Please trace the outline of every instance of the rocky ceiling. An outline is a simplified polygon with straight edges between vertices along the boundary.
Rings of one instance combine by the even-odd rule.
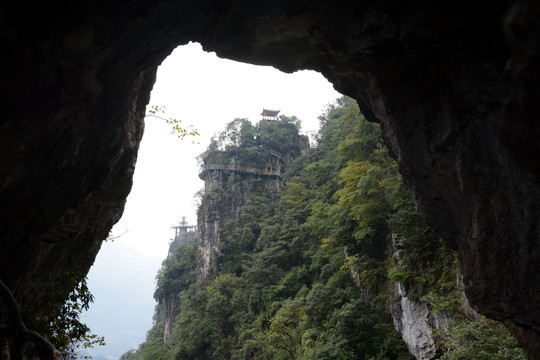
[[[540,111],[540,4],[536,1],[466,1],[390,0],[364,1],[270,0],[264,1],[162,0],[108,1],[3,2],[0,6],[0,237],[0,275],[13,291],[27,315],[37,315],[47,284],[65,270],[87,271],[113,223],[119,219],[128,193],[143,129],[144,110],[155,79],[156,67],[177,46],[194,40],[223,57],[258,64],[269,64],[287,72],[303,69],[316,69],[331,81],[339,92],[356,98],[367,118],[381,123],[386,142],[397,160],[402,177],[413,191],[419,210],[450,246],[458,248],[467,296],[477,310],[506,324],[533,358],[540,357],[540,214],[540,148],[538,115]]]

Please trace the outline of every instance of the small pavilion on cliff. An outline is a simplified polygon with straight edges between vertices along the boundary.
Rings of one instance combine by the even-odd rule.
[[[263,118],[261,119],[264,121],[277,121],[278,119],[278,115],[280,111],[281,110],[277,110],[265,109],[263,107],[263,110],[261,114]]]
[[[194,231],[197,231],[197,225],[191,225],[187,223],[185,216],[183,216],[181,222],[177,225],[170,228],[175,230],[175,239],[181,234]]]

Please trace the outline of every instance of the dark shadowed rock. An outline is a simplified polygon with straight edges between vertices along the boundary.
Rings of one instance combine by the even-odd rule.
[[[0,230],[1,236],[0,275],[15,292],[28,316],[39,315],[40,307],[31,305],[43,297],[43,287],[65,270],[87,271],[113,223],[119,219],[127,196],[143,128],[144,111],[159,63],[178,45],[194,40],[223,57],[259,64],[269,64],[288,72],[303,68],[321,71],[340,92],[356,98],[367,118],[382,124],[385,140],[399,164],[401,175],[414,193],[420,212],[451,246],[458,248],[467,295],[474,309],[506,323],[533,359],[540,355],[540,260],[539,122],[540,104],[540,5],[533,0],[498,2],[440,1],[317,2],[313,1],[260,2],[164,1],[35,3],[11,2],[0,5],[0,85]]]

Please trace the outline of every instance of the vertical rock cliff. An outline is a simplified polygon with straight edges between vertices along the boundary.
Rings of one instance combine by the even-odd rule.
[[[273,205],[278,197],[283,185],[283,173],[287,164],[306,150],[310,146],[307,137],[299,135],[295,126],[285,120],[264,121],[255,126],[244,120],[237,119],[228,125],[235,130],[222,132],[221,140],[214,139],[208,151],[201,156],[202,164],[200,176],[205,182],[204,193],[198,212],[197,226],[188,225],[184,219],[176,226],[172,226],[175,230],[175,238],[169,248],[168,260],[175,256],[175,252],[180,246],[196,237],[199,258],[195,276],[200,286],[205,286],[208,278],[217,273],[223,265],[219,260],[227,257],[230,245],[222,236],[222,228],[238,219],[244,206],[256,197],[266,204]],[[163,340],[166,347],[171,348],[175,320],[181,305],[179,291],[168,291],[163,295],[157,296],[159,301],[158,310],[163,315]],[[274,139],[284,137],[291,141],[283,147]],[[240,131],[244,135],[239,139]]]
[[[419,287],[418,282],[410,279],[396,279],[390,282],[392,296],[390,308],[393,324],[407,345],[410,353],[418,360],[427,360],[438,359],[447,352],[451,352],[451,358],[455,357],[457,352],[461,352],[460,358],[473,358],[484,351],[486,355],[488,352],[503,354],[504,359],[524,359],[525,355],[515,344],[509,345],[513,340],[505,330],[500,323],[490,322],[479,314],[471,307],[465,294],[463,280],[458,264],[450,261],[443,265],[446,269],[442,277],[446,279],[437,281],[438,287],[434,288],[428,284]],[[401,234],[393,234],[391,257],[392,270],[406,272],[411,255],[401,244]],[[431,261],[423,263],[425,267],[436,266],[440,260],[435,257]],[[444,256],[450,259],[456,255],[449,251]],[[511,341],[503,345],[503,341]],[[426,270],[418,268],[419,272]]]
[[[247,120],[237,119],[230,123],[225,131],[212,141],[210,147],[201,157],[202,163],[200,177],[205,182],[204,193],[198,215],[200,232],[199,251],[200,256],[198,273],[199,281],[203,282],[219,264],[215,261],[221,254],[226,256],[227,248],[221,235],[221,229],[230,221],[237,220],[242,208],[255,194],[269,205],[275,202],[283,184],[283,173],[288,162],[301,155],[309,146],[307,137],[299,135],[297,128],[286,118],[270,120],[261,120],[256,126],[252,126]]]
[[[448,330],[448,318],[442,314],[433,314],[426,303],[419,301],[411,300],[408,296],[405,286],[401,283],[395,283],[393,286],[394,298],[392,308],[392,317],[396,330],[401,334],[403,339],[407,345],[411,354],[418,360],[430,360],[436,358],[437,353],[434,338],[434,330]]]
[[[181,303],[177,292],[170,292],[165,295],[161,302],[159,311],[163,311],[163,340],[166,347],[170,348],[172,340],[171,338],[174,328],[174,321]],[[198,226],[189,224],[186,221],[184,216],[181,222],[171,228],[175,228],[175,236],[169,247],[168,254],[166,261],[173,258],[177,249],[182,245],[190,242],[197,241],[199,234]]]
[[[205,194],[198,212],[198,218],[200,230],[199,250],[200,256],[198,275],[199,281],[203,281],[216,267],[216,256],[221,253],[220,244],[223,240],[221,236],[221,229],[229,221],[237,219],[242,207],[250,200],[253,193],[264,193],[268,195],[268,201],[274,200],[282,184],[282,179],[277,175],[265,175],[246,172],[238,168],[204,170],[201,175],[205,182]]]
[[[429,360],[434,359],[439,355],[436,348],[435,339],[435,331],[438,330],[444,332],[448,331],[450,319],[443,313],[434,313],[426,302],[416,299],[411,298],[404,283],[402,282],[392,282],[391,286],[393,295],[391,310],[392,319],[396,330],[400,333],[410,352],[417,360]],[[403,257],[402,250],[395,240],[392,247],[392,260],[396,269],[400,269],[403,265]]]

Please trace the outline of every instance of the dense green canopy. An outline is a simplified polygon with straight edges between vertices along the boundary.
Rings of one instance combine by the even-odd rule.
[[[159,274],[155,296],[157,301],[155,324],[138,350],[127,353],[121,359],[170,359],[185,360],[238,359],[310,360],[349,359],[411,359],[406,346],[394,328],[389,312],[393,282],[403,282],[411,299],[427,302],[433,311],[443,312],[455,320],[448,334],[436,334],[440,355],[447,359],[526,359],[503,326],[477,318],[469,318],[463,311],[463,297],[458,285],[458,266],[455,255],[418,216],[410,193],[402,184],[394,161],[383,144],[378,125],[366,121],[353,100],[344,97],[339,99],[320,116],[320,130],[315,139],[315,147],[303,153],[299,142],[296,118],[283,118],[278,122],[261,122],[257,127],[242,119],[236,119],[215,139],[201,158],[204,164],[236,164],[258,167],[272,160],[271,151],[289,155],[286,161],[281,161],[283,180],[248,176],[231,177],[226,186],[249,187],[253,191],[237,215],[218,208],[219,216],[223,220],[214,268],[207,279],[197,283],[196,269],[197,245],[193,242],[178,248],[173,257],[165,261]],[[178,296],[180,302],[170,348],[163,345],[163,309],[167,296]],[[282,181],[282,188],[277,197],[254,182]],[[227,188],[203,196],[202,207],[211,196],[214,205],[232,193]],[[401,250],[402,262],[398,267],[393,260],[392,237]]]

